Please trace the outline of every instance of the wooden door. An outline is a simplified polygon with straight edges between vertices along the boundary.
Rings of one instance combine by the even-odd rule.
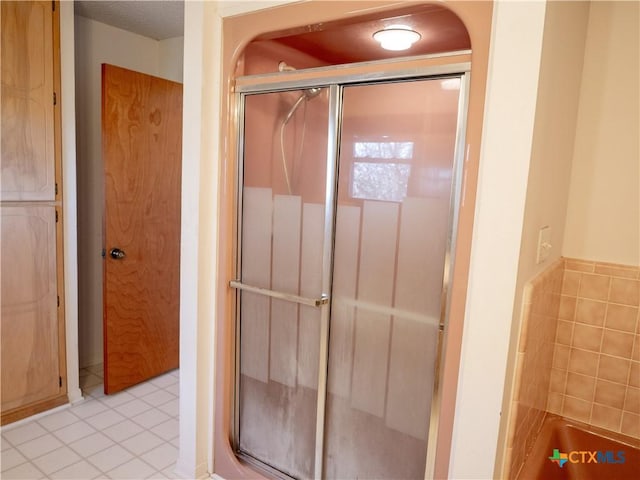
[[[105,176],[104,347],[105,393],[113,393],[177,367],[179,356],[179,266],[182,100],[182,85],[177,83],[109,65],[102,65],[102,127]],[[122,252],[119,259],[114,250]]]
[[[2,320],[1,353],[2,370],[1,377],[2,412],[11,410],[58,395],[62,389],[59,357],[56,267],[56,233],[55,206],[25,206],[13,205],[0,208],[2,262],[1,267],[1,312]]]
[[[1,408],[3,425],[57,406],[67,402],[66,385],[65,324],[63,286],[62,205],[60,130],[59,76],[59,9],[56,1],[1,1],[0,6],[0,111],[0,232],[0,268]]]
[[[2,166],[0,200],[54,201],[55,197],[54,126],[54,67],[52,5],[51,1],[29,2],[11,2],[1,1],[1,86],[0,95],[2,99],[1,122]]]

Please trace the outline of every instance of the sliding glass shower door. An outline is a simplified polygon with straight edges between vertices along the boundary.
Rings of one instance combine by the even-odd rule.
[[[278,475],[296,478],[424,478],[429,440],[438,416],[432,405],[437,379],[439,343],[446,317],[446,290],[457,191],[456,184],[463,109],[461,97],[463,74],[444,77],[302,89],[295,91],[243,94],[241,105],[241,167],[238,218],[238,279],[231,284],[238,289],[236,426],[235,445],[241,457]]]
[[[321,343],[321,323],[327,321],[329,305],[325,293],[329,291],[331,223],[326,220],[327,204],[327,178],[334,178],[333,168],[327,168],[327,130],[329,126],[328,88],[248,95],[244,104],[244,131],[243,162],[240,228],[239,268],[240,276],[238,384],[237,400],[238,418],[238,449],[246,455],[296,479],[314,477],[320,347]]]

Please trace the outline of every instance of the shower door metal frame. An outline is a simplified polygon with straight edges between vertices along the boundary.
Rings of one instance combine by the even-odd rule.
[[[228,285],[237,290],[234,333],[235,337],[235,382],[232,439],[232,447],[240,458],[277,477],[287,479],[291,477],[239,450],[239,431],[240,417],[239,398],[240,376],[240,294],[243,289],[267,295],[321,308],[321,317],[316,424],[316,441],[314,465],[314,479],[323,479],[325,411],[328,367],[329,326],[331,301],[339,154],[342,123],[342,93],[345,86],[389,83],[448,78],[460,78],[460,88],[453,164],[449,218],[441,295],[442,296],[427,443],[425,479],[433,478],[439,425],[441,392],[439,385],[444,366],[442,360],[446,339],[451,297],[450,285],[453,268],[459,209],[464,186],[462,173],[464,165],[469,83],[471,65],[468,60],[431,66],[353,74],[346,65],[338,74],[335,67],[322,67],[283,73],[238,77],[235,91],[237,136],[237,155],[235,249],[235,278]],[[243,197],[245,96],[256,94],[264,94],[300,90],[310,88],[329,88],[326,190],[324,228],[322,295],[316,300],[245,285],[239,279],[242,263],[242,201]],[[466,56],[471,52],[464,51],[443,55],[433,55],[428,58]],[[364,62],[368,65],[393,66],[398,60],[375,62]],[[303,76],[308,73],[320,74],[322,78],[312,77],[287,80],[282,77]],[[329,69],[334,73],[327,76]]]

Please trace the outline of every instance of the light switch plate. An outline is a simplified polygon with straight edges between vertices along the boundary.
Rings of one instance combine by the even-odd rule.
[[[538,243],[537,254],[537,258],[536,263],[539,264],[545,261],[549,257],[552,247],[551,242],[551,230],[549,226],[544,226],[539,230]]]

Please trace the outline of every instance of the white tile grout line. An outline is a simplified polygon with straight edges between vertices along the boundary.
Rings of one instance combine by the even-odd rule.
[[[63,446],[58,448],[68,447],[80,456],[80,460],[57,470],[49,475],[54,475],[59,472],[85,461],[94,467],[104,475],[108,475],[112,471],[137,458],[156,472],[152,475],[164,475],[163,472],[172,466],[171,464],[161,466],[153,465],[142,457],[163,447],[173,451],[177,450],[173,443],[177,435],[166,439],[151,430],[170,421],[178,419],[178,415],[172,415],[159,409],[163,406],[175,401],[178,397],[165,389],[172,387],[177,382],[170,382],[163,386],[153,385],[154,389],[142,388],[137,389],[139,396],[134,393],[127,400],[111,407],[100,400],[106,397],[97,397],[87,396],[85,401],[76,406],[65,405],[61,408],[54,409],[13,424],[8,428],[1,429],[2,436],[7,445],[22,454],[22,452],[18,447],[23,446],[48,434],[52,434],[56,439],[63,442]],[[69,445],[100,431],[100,429],[94,429],[88,421],[100,415],[110,412],[116,414],[123,417],[121,421],[116,422],[104,429],[130,421],[142,429],[142,430],[117,442],[108,436],[110,444],[108,448],[118,445],[133,457],[128,457],[120,463],[105,471],[89,460],[91,456],[96,455],[99,451],[85,457]],[[126,448],[122,443],[144,432],[148,433],[161,442],[149,449],[137,454]],[[67,443],[54,433],[80,422],[84,422],[91,427],[92,431]],[[28,424],[35,424],[43,431],[34,437],[22,442],[11,442],[5,434]],[[61,411],[67,411],[74,416],[77,420],[49,429],[37,420],[52,415]],[[125,415],[115,409],[137,399],[147,404],[148,408],[131,416]],[[162,421],[146,426],[135,420],[137,416],[154,410],[161,415]],[[158,391],[165,391],[168,395],[165,402],[160,401],[157,406],[145,401],[142,397]],[[83,417],[75,413],[76,408],[91,404],[95,401],[101,408],[93,414]],[[40,472],[42,471],[32,461],[52,452],[48,452],[33,458],[29,458],[6,471],[28,464]],[[178,371],[168,373],[163,376],[170,375],[178,379]]]

